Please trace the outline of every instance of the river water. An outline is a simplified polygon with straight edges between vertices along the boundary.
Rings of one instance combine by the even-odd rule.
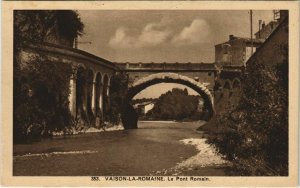
[[[18,144],[14,145],[13,170],[13,175],[38,176],[89,176],[120,175],[136,176],[155,175],[188,175],[211,176],[225,175],[223,168],[217,164],[222,162],[219,156],[212,152],[209,146],[203,142],[203,134],[195,130],[204,123],[200,121],[196,122],[158,122],[138,122],[139,129],[131,130],[105,131],[107,132],[83,134],[64,137],[57,137],[50,139],[46,139],[36,143],[30,144]],[[202,154],[200,154],[203,146]]]

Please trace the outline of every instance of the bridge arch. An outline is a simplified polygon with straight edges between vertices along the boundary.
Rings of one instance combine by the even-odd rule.
[[[101,95],[102,90],[102,86],[101,84],[102,80],[102,76],[100,72],[96,72],[95,74],[94,81],[94,85],[95,89],[94,93],[95,97],[93,101],[94,102],[93,107],[94,114],[96,117],[100,115],[103,115],[101,114],[100,114],[102,106],[102,93]]]
[[[239,78],[234,78],[232,82],[232,91],[233,95],[232,93],[233,97],[232,102],[234,106],[236,106],[240,100],[241,99],[242,87],[241,82]]]
[[[227,89],[231,91],[232,89],[232,85],[230,80],[228,79],[224,81],[223,89]]]
[[[92,69],[88,69],[87,76],[87,86],[86,90],[87,94],[87,112],[89,116],[89,117],[93,116],[92,107],[92,98],[93,94],[92,96],[93,83],[94,77],[94,73]]]
[[[222,97],[224,97],[228,99],[229,98],[231,98],[232,94],[232,82],[228,79],[227,78],[224,82],[222,90]]]
[[[232,85],[232,89],[241,89],[241,82],[238,78],[234,78],[236,79],[233,79]]]
[[[136,95],[141,91],[150,86],[160,83],[176,83],[180,84],[185,85],[196,91],[204,100],[204,104],[207,109],[209,112],[209,119],[213,116],[215,112],[214,107],[214,99],[212,94],[206,86],[205,84],[198,82],[191,78],[175,73],[165,72],[167,73],[160,73],[152,74],[146,77],[144,77],[140,79],[133,83],[131,87],[130,86],[127,95],[127,101],[129,101]]]
[[[104,74],[103,77],[103,81],[102,98],[102,111],[104,116],[104,120],[107,120],[106,114],[108,113],[109,101],[109,76],[106,74]]]
[[[85,72],[85,67],[81,66],[78,66],[76,70],[76,119],[81,119],[85,120],[87,119],[86,108],[86,90],[85,92],[87,81],[86,76],[87,76]]]

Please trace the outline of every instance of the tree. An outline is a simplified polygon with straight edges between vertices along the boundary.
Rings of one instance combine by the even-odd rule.
[[[195,116],[195,114],[197,114],[198,107],[198,103],[199,97],[195,96],[188,95],[188,93],[187,89],[182,90],[182,89],[177,88],[173,88],[172,91],[169,91],[164,94],[161,95],[157,100],[154,107],[149,113],[152,117],[153,116],[158,119],[169,120],[181,120]]]
[[[62,44],[62,39],[67,40],[70,46],[75,38],[83,34],[83,30],[84,26],[80,19],[79,15],[76,11],[68,10],[29,10],[14,10],[14,43],[20,43],[25,40],[29,41],[44,42],[48,42]]]

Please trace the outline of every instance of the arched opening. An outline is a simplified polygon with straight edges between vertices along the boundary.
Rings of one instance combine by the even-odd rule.
[[[93,120],[92,102],[92,97],[93,93],[92,95],[93,85],[93,71],[90,69],[89,68],[87,75],[87,85],[86,89],[87,93],[86,96],[87,94],[86,102],[87,108],[88,122],[89,124],[93,122],[90,121]]]
[[[222,90],[222,86],[220,82],[219,81],[215,81],[213,91],[214,91],[214,95],[215,103],[217,104],[222,99],[223,95]]]
[[[86,107],[86,83],[87,85],[85,70],[83,67],[78,67],[77,71],[76,88],[76,119],[85,121],[87,120]]]
[[[194,90],[195,91],[203,98],[205,109],[207,109],[207,119],[209,119],[213,116],[214,112],[214,107],[213,96],[206,86],[203,84],[198,82],[191,78],[174,73],[157,73],[159,74],[154,74],[141,79],[135,82],[132,86],[128,91],[125,104],[124,105],[122,115],[122,120],[124,128],[130,129],[131,128],[137,128],[137,115],[133,113],[135,113],[134,109],[130,103],[131,99],[137,94],[141,91],[150,86],[160,83],[175,83],[184,85]]]
[[[222,94],[223,92],[223,97],[228,98],[230,98],[232,93],[232,91],[231,82],[228,80],[227,79],[224,83],[223,90]]]
[[[95,83],[95,108],[94,106],[95,110],[95,116],[98,117],[96,116],[100,116],[102,115],[101,112],[101,100],[100,102],[101,98],[101,81],[102,77],[100,73],[99,72],[96,74]]]
[[[241,88],[241,83],[239,79],[234,79],[233,82],[233,87],[232,85],[233,90],[240,90]]]
[[[105,74],[103,78],[103,84],[102,101],[102,107],[103,117],[104,121],[107,121],[109,119],[108,114],[109,108],[108,110],[109,106],[109,100],[108,95],[109,87],[108,89],[109,85],[109,79],[107,75]]]
[[[233,81],[232,88],[232,102],[235,107],[238,103],[241,97],[241,83],[239,79],[237,78],[236,77]]]

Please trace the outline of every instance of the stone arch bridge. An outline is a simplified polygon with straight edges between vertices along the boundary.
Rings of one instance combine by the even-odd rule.
[[[109,94],[111,78],[118,72],[122,72],[127,74],[129,83],[128,84],[129,88],[127,94],[127,99],[130,100],[139,92],[148,87],[155,84],[164,82],[169,83],[177,83],[185,85],[193,89],[199,93],[205,101],[205,105],[210,113],[210,117],[218,111],[215,107],[219,100],[223,96],[225,91],[231,95],[235,88],[240,88],[240,82],[239,78],[242,72],[241,67],[237,67],[229,66],[220,68],[212,63],[114,63],[81,50],[54,44],[46,43],[38,43],[26,42],[22,49],[21,55],[25,61],[28,57],[36,55],[42,55],[53,61],[71,64],[73,72],[70,81],[69,109],[75,119],[84,119],[88,122],[92,123],[96,116],[103,116],[103,113],[109,104]]]
[[[236,66],[225,66],[220,68],[213,63],[115,63],[121,69],[119,70],[127,73],[129,82],[129,87],[127,97],[129,101],[138,93],[148,87],[160,83],[176,83],[184,85],[196,91],[204,100],[204,108],[208,111],[207,118],[210,118],[221,109],[215,104],[219,102],[224,103],[226,97],[226,102],[230,102],[227,99],[238,95],[241,87],[240,81],[240,77],[243,71],[242,67]]]

